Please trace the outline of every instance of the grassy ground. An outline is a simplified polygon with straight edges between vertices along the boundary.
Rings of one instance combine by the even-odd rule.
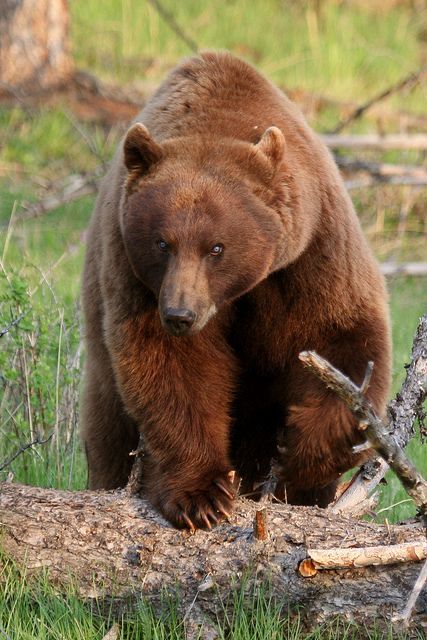
[[[155,611],[146,603],[142,602],[132,614],[114,615],[110,612],[85,605],[72,588],[64,595],[58,596],[47,578],[41,579],[35,584],[18,574],[13,566],[6,562],[2,582],[4,590],[0,600],[0,637],[27,640],[101,640],[115,623],[118,628],[114,640],[185,640],[188,629],[180,614],[177,594],[165,596],[161,614]],[[220,640],[334,640],[391,640],[396,637],[402,640],[409,638],[422,640],[422,634],[396,634],[390,629],[367,629],[338,619],[333,623],[318,626],[312,633],[305,631],[299,615],[295,613],[290,616],[279,602],[271,597],[267,586],[254,592],[247,592],[244,587],[233,595],[230,602],[222,604],[218,617],[218,623],[210,626],[208,630],[211,635],[195,634],[194,639],[216,638]]]
[[[77,489],[85,487],[86,468],[78,437],[78,402],[82,357],[79,281],[84,249],[83,235],[94,200],[90,196],[34,220],[20,221],[23,202],[37,200],[53,185],[73,174],[91,172],[110,157],[120,135],[120,128],[77,122],[64,103],[48,110],[29,110],[19,106],[0,110],[0,329],[22,315],[21,320],[1,339],[0,364],[2,391],[0,398],[0,466],[26,443],[52,436],[47,443],[29,448],[0,472],[0,480],[12,471],[16,480],[38,485]],[[320,14],[311,2],[220,0],[212,3],[190,0],[181,3],[163,2],[201,47],[225,47],[249,59],[280,85],[320,93],[337,100],[361,102],[420,65],[425,55],[425,16],[405,4],[391,10],[389,2],[323,2]],[[139,80],[144,90],[149,91],[180,56],[190,53],[148,2],[107,0],[101,4],[92,0],[75,0],[70,4],[75,59],[78,65],[117,83]],[[4,570],[5,588],[0,597],[0,624],[13,639],[101,638],[111,625],[111,620],[88,610],[73,591],[60,598],[46,579],[33,584],[7,563]],[[425,197],[404,187],[355,191],[353,199],[368,237],[379,259],[425,259]],[[359,638],[363,630],[353,626],[320,627],[308,637],[303,632],[297,617],[291,621],[265,592],[233,603],[219,631],[221,638]],[[394,349],[393,394],[403,379],[418,318],[426,309],[427,279],[396,279],[389,282]],[[174,603],[168,603],[160,619],[145,606],[121,623],[121,638],[182,638],[185,633]],[[396,521],[415,512],[395,477],[382,490],[378,519]],[[398,95],[386,104],[388,109],[421,113],[425,109],[426,87],[420,87],[408,94]],[[333,106],[312,112],[312,124],[320,130],[329,128],[340,116]],[[427,458],[417,439],[407,449],[420,469],[427,475]],[[419,154],[389,153],[381,158],[401,162],[421,162]],[[400,213],[410,200],[406,233],[398,233]],[[353,131],[373,128],[373,120],[364,120],[353,125]],[[397,119],[385,120],[381,126],[394,131]],[[394,637],[374,630],[370,638]]]

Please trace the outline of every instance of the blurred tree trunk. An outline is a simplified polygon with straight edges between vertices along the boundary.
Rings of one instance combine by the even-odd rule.
[[[0,0],[0,94],[27,95],[36,94],[63,85],[69,78],[73,71],[73,63],[70,55],[69,38],[69,14],[67,0]]]

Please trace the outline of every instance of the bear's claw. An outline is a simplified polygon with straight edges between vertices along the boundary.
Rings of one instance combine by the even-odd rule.
[[[175,527],[187,529],[193,533],[197,529],[205,529],[210,530],[225,518],[230,518],[233,501],[237,493],[228,476],[223,475],[215,478],[210,481],[204,490],[199,489],[195,491],[188,490],[178,495],[169,495],[168,499],[158,502],[163,514]]]
[[[219,489],[231,500],[232,500],[235,498],[235,494],[234,494],[227,489],[222,483],[219,479],[215,479],[214,482]]]
[[[189,517],[185,512],[186,511],[182,511],[182,512],[180,515],[186,523],[188,525],[188,529],[192,532],[194,532],[196,531],[196,527],[195,526]]]

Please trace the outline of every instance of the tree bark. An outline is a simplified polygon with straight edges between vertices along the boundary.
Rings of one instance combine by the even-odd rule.
[[[5,483],[0,488],[0,515],[2,548],[5,554],[27,568],[30,575],[48,567],[50,579],[63,587],[69,580],[77,584],[82,597],[132,602],[132,597],[143,595],[160,608],[161,588],[178,589],[182,610],[188,612],[191,607],[191,621],[215,620],[219,608],[218,595],[224,602],[244,576],[248,577],[248,589],[268,579],[275,595],[284,607],[303,605],[307,624],[314,625],[340,613],[366,623],[380,620],[389,625],[391,617],[403,611],[420,571],[420,561],[427,557],[427,543],[424,529],[419,525],[383,526],[356,520],[313,507],[292,507],[281,504],[264,504],[266,533],[261,540],[254,535],[254,523],[259,504],[240,498],[232,518],[211,532],[198,531],[193,535],[173,529],[143,500],[130,496],[126,491],[110,492],[66,492]],[[313,556],[316,563],[320,555],[337,555],[337,563],[348,557],[346,568],[314,571],[313,577],[303,577],[300,566]],[[374,558],[374,562],[395,552],[396,545],[411,549],[406,543],[413,543],[413,551],[396,554],[401,563],[360,567],[354,557]],[[427,595],[425,591],[418,597],[412,621],[418,628],[427,623]]]
[[[31,94],[36,94],[63,85],[69,78],[73,71],[73,65],[69,49],[69,14],[66,0],[3,0],[0,4],[0,95],[13,95],[18,98]]]

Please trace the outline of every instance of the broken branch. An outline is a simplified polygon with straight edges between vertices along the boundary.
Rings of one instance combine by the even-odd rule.
[[[65,181],[60,188],[49,194],[44,198],[36,203],[23,205],[23,211],[19,216],[15,216],[17,221],[27,220],[38,217],[50,211],[88,195],[96,194],[98,187],[99,177],[97,173],[86,176],[80,175],[72,176]]]
[[[299,357],[305,366],[309,369],[340,397],[363,426],[363,430],[370,444],[381,456],[393,470],[399,478],[407,492],[413,499],[423,516],[427,516],[427,483],[403,451],[389,429],[376,414],[371,405],[359,387],[326,360],[313,351],[301,352]]]
[[[413,342],[411,361],[404,382],[396,398],[389,403],[388,412],[388,431],[392,433],[395,439],[402,448],[406,445],[414,433],[413,426],[417,418],[419,419],[422,414],[422,405],[427,393],[427,314],[421,318]],[[333,512],[344,512],[353,513],[358,510],[358,506],[365,501],[385,475],[389,468],[388,464],[383,460],[375,459],[364,464],[354,478],[347,489],[330,508]]]
[[[404,626],[408,626],[410,620],[416,603],[421,592],[427,580],[427,560],[426,560],[416,581],[408,599],[408,601],[403,611],[393,617],[393,622],[401,622]]]
[[[307,557],[299,564],[299,571],[303,577],[311,577],[317,574],[317,570],[324,570],[339,569],[363,567],[375,565],[386,565],[406,562],[419,561],[427,558],[427,542],[408,542],[394,545],[351,548],[307,549]]]
[[[331,131],[332,134],[338,134],[349,124],[363,115],[373,106],[388,97],[404,89],[411,89],[420,82],[420,81],[427,73],[427,68],[423,68],[411,73],[406,76],[386,89],[356,108]]]

